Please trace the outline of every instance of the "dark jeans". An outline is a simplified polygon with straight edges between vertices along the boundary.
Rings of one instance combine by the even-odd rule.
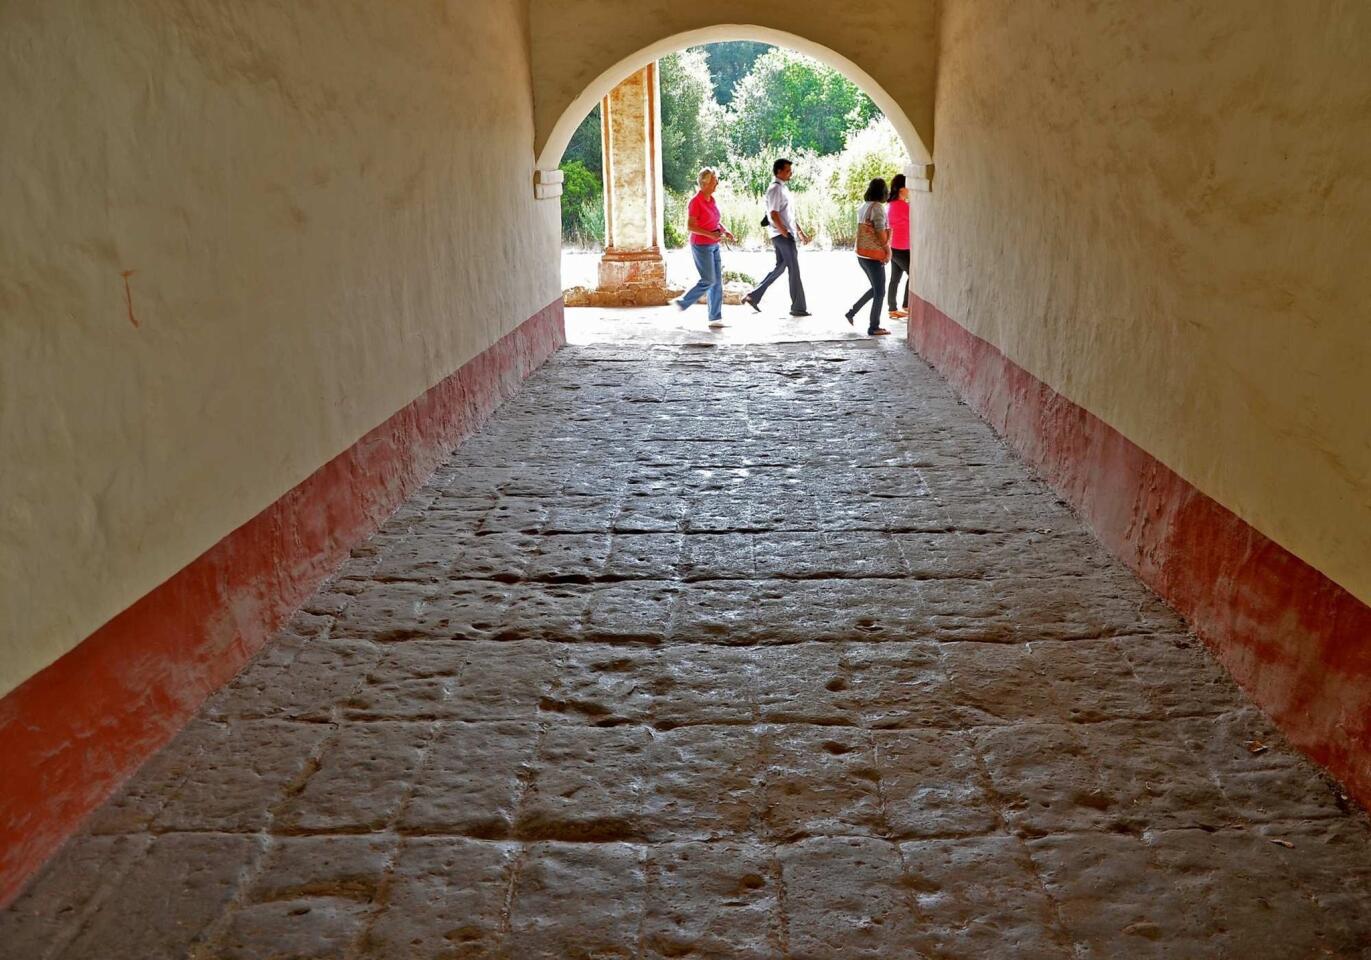
[[[905,278],[905,289],[902,304],[903,309],[907,310],[909,303],[909,284],[910,250],[893,249],[891,257],[891,273],[887,296],[888,308],[892,312],[896,309],[897,297],[902,273]]]
[[[871,302],[868,334],[874,333],[880,326],[880,315],[882,296],[885,289],[885,264],[880,261],[858,257],[858,263],[867,275],[870,286],[847,313],[849,319],[853,318],[865,303]]]
[[[789,271],[789,283],[792,312],[807,312],[805,295],[800,275],[797,244],[793,237],[777,236],[771,239],[776,258],[776,264],[774,268],[748,296],[752,302],[759,305],[763,296],[770,285],[778,279],[783,272]]]

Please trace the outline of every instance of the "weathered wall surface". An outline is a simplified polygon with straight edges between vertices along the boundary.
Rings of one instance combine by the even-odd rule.
[[[1371,37],[1371,6],[1356,2],[1260,0],[1242,4],[1091,2],[1013,4],[988,0],[946,0],[941,11],[935,192],[917,197],[915,278],[917,293],[1065,396],[1085,407],[1260,531],[1359,597],[1371,602],[1371,275],[1365,259],[1371,243],[1371,80],[1364,54]]]
[[[49,663],[423,392],[559,296],[557,202],[532,199],[533,134],[525,0],[221,4],[203,0],[142,0],[114,5],[82,0],[15,0],[0,10],[0,378],[0,694]]]
[[[556,133],[560,121],[566,137],[613,85],[654,58],[681,46],[733,39],[758,39],[795,48],[831,62],[830,53],[846,59],[868,75],[867,92],[904,115],[894,119],[898,129],[906,118],[912,129],[904,132],[912,156],[932,148],[937,0],[874,0],[860,5],[838,4],[828,0],[752,0],[742,3],[719,0],[600,0],[594,3],[569,3],[562,0],[530,0],[536,142],[540,155],[551,138],[557,157],[543,156],[542,163],[554,166],[565,143]],[[597,78],[618,64],[622,68],[599,90]],[[694,33],[683,43],[661,45],[663,39]],[[792,36],[772,36],[771,30]]]

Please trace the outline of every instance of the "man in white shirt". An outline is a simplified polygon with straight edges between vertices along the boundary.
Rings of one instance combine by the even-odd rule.
[[[795,223],[792,210],[790,193],[786,184],[793,174],[793,166],[791,160],[780,158],[772,165],[775,179],[765,195],[769,233],[776,256],[776,267],[742,300],[756,311],[760,311],[760,302],[767,289],[784,272],[788,271],[791,302],[791,315],[797,317],[809,317],[798,262],[798,242],[808,243],[810,239]]]

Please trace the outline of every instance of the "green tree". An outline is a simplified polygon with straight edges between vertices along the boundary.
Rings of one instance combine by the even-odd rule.
[[[822,156],[841,152],[850,133],[863,128],[880,113],[872,102],[857,86],[836,71],[792,50],[774,49],[758,58],[750,72],[738,83],[727,116],[731,150],[737,156],[752,156],[789,147],[811,150]]]
[[[602,212],[603,192],[601,176],[587,168],[581,159],[564,161],[559,168],[564,172],[563,191],[561,198],[562,232],[564,240],[580,243],[603,242],[603,216]]]
[[[838,159],[828,184],[830,196],[838,203],[852,204],[860,202],[871,180],[881,178],[889,182],[894,175],[903,171],[909,160],[902,142],[887,118],[881,117],[850,137],[846,148]]]
[[[559,165],[564,175],[561,209],[562,233],[564,241],[580,244],[603,243],[604,226],[603,205],[601,110],[599,105],[593,108],[574,133]]]
[[[757,59],[775,48],[765,43],[746,41],[728,41],[704,46],[713,80],[714,98],[719,104],[726,106],[731,103],[735,87],[739,81],[751,71]]]
[[[567,164],[578,161],[598,177],[602,176],[602,151],[601,110],[598,103],[582,122],[573,135],[564,153],[561,168],[565,170]]]
[[[714,87],[705,51],[700,47],[664,56],[658,63],[661,100],[663,179],[668,190],[684,192],[694,189],[700,168],[707,163],[717,163],[723,156],[722,144],[717,139],[721,110],[714,99]]]

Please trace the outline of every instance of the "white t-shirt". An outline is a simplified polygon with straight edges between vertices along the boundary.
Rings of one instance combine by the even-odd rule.
[[[765,199],[768,221],[772,212],[779,213],[781,221],[793,238],[797,233],[793,217],[790,193],[785,183],[777,179],[772,184],[765,193]],[[777,229],[774,223],[769,223],[769,231],[772,238],[782,235],[781,231]]]

